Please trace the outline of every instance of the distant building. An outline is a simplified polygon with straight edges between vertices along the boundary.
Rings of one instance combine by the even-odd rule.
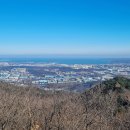
[[[14,68],[10,71],[13,72],[17,72],[22,73],[26,73],[26,68]]]

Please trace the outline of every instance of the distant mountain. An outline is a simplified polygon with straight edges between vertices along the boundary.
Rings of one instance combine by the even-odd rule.
[[[130,79],[122,77],[116,77],[116,78],[103,82],[87,90],[83,93],[73,93],[61,91],[57,92],[45,91],[38,88],[32,87],[20,87],[1,82],[0,85],[0,130],[59,130],[130,130]]]

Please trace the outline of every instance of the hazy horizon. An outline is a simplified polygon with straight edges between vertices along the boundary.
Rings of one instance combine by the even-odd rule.
[[[29,54],[31,55],[23,54],[18,54],[12,55],[14,54],[5,55],[1,55],[0,53],[0,58],[65,58],[69,59],[67,58],[77,59],[75,58],[79,59],[77,58],[81,59],[79,58],[84,59],[130,59],[130,56],[102,56],[96,55],[94,56],[90,55],[92,56],[88,55],[80,55],[74,54],[76,55],[71,55],[67,54],[69,55],[57,54],[48,54],[50,55],[46,54],[45,55],[41,54],[43,55],[36,54],[38,55]]]

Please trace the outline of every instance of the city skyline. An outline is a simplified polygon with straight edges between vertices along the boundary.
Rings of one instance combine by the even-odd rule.
[[[56,0],[45,1],[37,0],[28,0],[18,1],[14,0],[10,1],[6,0],[4,1],[0,1],[0,55],[51,55],[60,56],[64,55],[69,56],[75,56],[98,57],[130,57],[130,9],[130,0],[111,0],[107,1],[101,0],[94,0],[90,1],[86,0],[62,0],[64,1]]]

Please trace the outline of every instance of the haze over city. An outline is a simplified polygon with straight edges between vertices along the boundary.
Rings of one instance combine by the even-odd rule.
[[[58,56],[65,55],[83,56],[94,57],[130,57],[130,1],[128,0],[90,0],[92,1],[84,0],[42,0],[18,0],[5,0],[0,2],[0,55],[54,55]]]

